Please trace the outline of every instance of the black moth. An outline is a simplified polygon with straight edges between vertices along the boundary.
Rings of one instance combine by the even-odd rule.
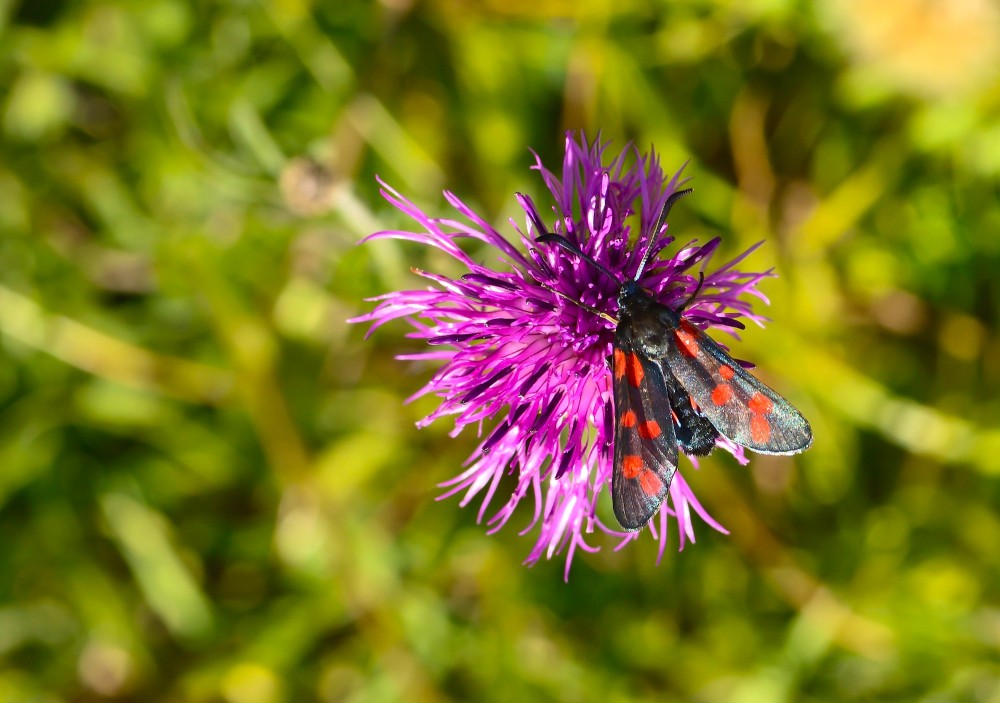
[[[719,345],[681,315],[686,304],[674,309],[658,302],[637,283],[671,207],[677,199],[690,193],[690,189],[671,194],[661,212],[635,278],[621,284],[612,356],[608,360],[613,377],[615,425],[612,494],[615,515],[624,530],[637,531],[646,524],[664,501],[677,466],[679,446],[686,454],[705,455],[711,452],[720,436],[753,451],[768,454],[795,454],[808,448],[813,440],[810,425],[794,406],[741,367]],[[546,232],[541,222],[533,223],[543,233],[536,241],[555,243],[618,281],[617,277],[563,236]],[[572,301],[605,317],[604,313]]]

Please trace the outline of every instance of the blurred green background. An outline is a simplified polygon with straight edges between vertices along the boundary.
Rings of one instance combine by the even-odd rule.
[[[0,702],[109,701],[264,703],[304,701],[1000,701],[1000,335],[1000,7],[992,0],[701,0],[657,3],[561,0],[252,2],[2,0],[0,18]],[[392,359],[413,346],[398,322],[368,340],[344,319],[372,309],[364,297],[420,285],[408,266],[457,273],[442,255],[389,241],[356,247],[372,230],[412,225],[378,198],[376,173],[435,215],[451,215],[439,192],[448,187],[500,226],[516,213],[515,190],[549,206],[527,147],[558,169],[566,128],[659,150],[669,172],[688,159],[695,192],[670,219],[680,238],[724,236],[724,256],[766,238],[746,268],[776,267],[781,277],[765,282],[773,325],[748,332],[735,349],[811,418],[816,445],[799,458],[754,456],[746,469],[718,454],[685,475],[708,510],[733,532],[729,538],[700,525],[697,544],[655,566],[655,543],[647,537],[623,550],[578,554],[565,584],[562,557],[523,568],[533,538],[515,534],[530,516],[489,538],[471,508],[433,499],[475,446],[475,437],[447,438],[448,423],[414,429],[434,400],[402,403],[433,371]]]

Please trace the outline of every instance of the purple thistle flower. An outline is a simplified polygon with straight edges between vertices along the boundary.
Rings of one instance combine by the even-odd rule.
[[[522,535],[538,527],[537,540],[525,562],[566,552],[566,577],[576,550],[597,551],[584,537],[596,529],[620,539],[617,550],[639,536],[605,523],[596,513],[600,495],[611,487],[613,426],[611,378],[606,363],[614,333],[613,323],[570,301],[576,301],[615,317],[619,285],[585,262],[555,246],[539,244],[527,234],[540,235],[544,220],[529,197],[517,195],[528,221],[524,233],[510,221],[522,244],[517,248],[449,191],[444,197],[467,221],[431,218],[380,180],[383,197],[418,223],[422,231],[380,231],[365,239],[395,238],[429,244],[454,257],[469,272],[456,279],[416,270],[434,284],[426,289],[390,293],[373,299],[379,303],[373,311],[351,321],[372,323],[368,334],[392,319],[405,318],[414,329],[408,336],[424,340],[435,349],[397,358],[444,362],[417,397],[431,392],[441,398],[440,406],[417,425],[422,426],[449,415],[455,418],[453,437],[472,424],[482,440],[460,475],[445,483],[445,497],[460,494],[462,507],[479,498],[478,520],[486,519],[491,534],[506,525],[521,500],[530,495],[534,510]],[[655,153],[644,155],[628,148],[604,164],[605,145],[567,136],[561,180],[536,160],[536,165],[555,201],[555,221],[546,230],[564,235],[584,252],[625,281],[633,277],[654,234],[651,230],[667,198],[681,187],[680,171],[667,181]],[[742,273],[735,268],[758,244],[711,273],[704,272],[720,241],[688,242],[667,259],[659,256],[675,239],[659,235],[640,284],[660,302],[675,308],[696,292],[700,270],[705,276],[702,288],[685,309],[685,318],[704,329],[718,327],[732,334],[740,316],[761,324],[763,320],[741,296],[746,293],[768,302],[755,286],[771,273]],[[680,549],[695,539],[693,513],[719,532],[728,532],[705,511],[678,470],[649,531],[659,543],[657,562],[663,556],[671,517],[677,523]],[[477,239],[499,250],[502,271],[479,264],[458,246],[461,238]],[[509,473],[517,477],[516,489],[490,514],[502,476]],[[721,438],[718,443],[744,464],[743,449]],[[628,239],[638,216],[638,236],[631,247]],[[626,158],[634,152],[637,162],[626,167]]]

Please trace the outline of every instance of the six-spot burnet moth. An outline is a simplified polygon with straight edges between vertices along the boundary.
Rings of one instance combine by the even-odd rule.
[[[674,202],[689,193],[690,189],[673,193],[664,204],[634,278],[624,282],[566,238],[546,231],[540,222],[534,223],[542,233],[535,241],[554,243],[610,276],[620,285],[617,320],[577,301],[573,302],[616,323],[612,355],[608,360],[612,377],[615,426],[612,495],[614,512],[621,526],[631,532],[642,528],[662,504],[677,467],[679,446],[686,454],[705,455],[711,452],[720,436],[753,451],[768,454],[795,454],[808,448],[813,440],[810,425],[794,406],[741,367],[721,347],[682,315],[686,303],[675,309],[657,302],[638,282],[654,248],[653,244]]]

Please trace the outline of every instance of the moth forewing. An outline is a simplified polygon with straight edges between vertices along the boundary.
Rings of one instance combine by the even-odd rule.
[[[612,482],[612,496],[615,515],[622,527],[630,531],[641,529],[659,508],[665,498],[677,467],[678,447],[665,379],[658,364],[636,350],[627,330],[620,329],[616,335],[612,360],[615,424],[615,455]]]

